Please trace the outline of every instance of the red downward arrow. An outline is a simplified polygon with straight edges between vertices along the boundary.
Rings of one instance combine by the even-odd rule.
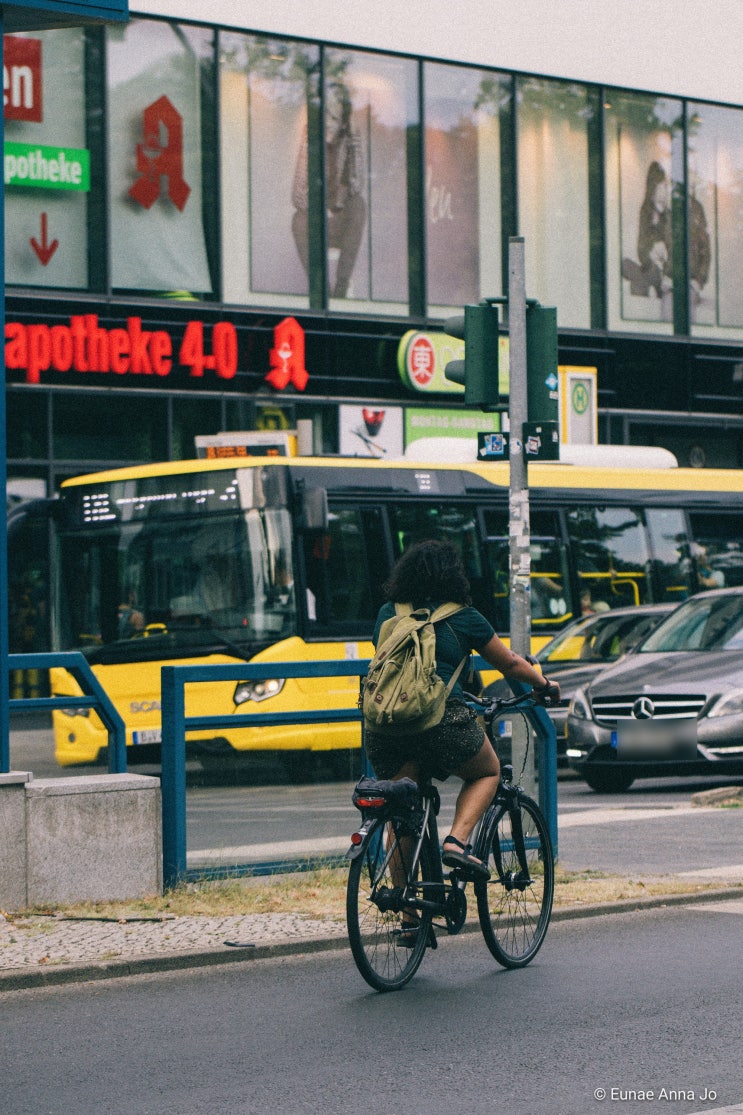
[[[47,265],[58,247],[59,241],[55,238],[50,244],[48,241],[48,232],[47,213],[42,211],[41,218],[41,244],[32,236],[30,243],[33,249],[43,266]]]

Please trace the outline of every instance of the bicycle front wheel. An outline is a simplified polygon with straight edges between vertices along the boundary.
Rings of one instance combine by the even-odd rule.
[[[409,820],[394,818],[376,821],[365,837],[360,853],[351,863],[347,889],[347,926],[352,955],[361,975],[375,989],[382,992],[400,989],[412,978],[422,961],[431,930],[431,914],[412,905],[420,888],[410,885],[411,876],[410,863],[415,842]],[[419,874],[423,883],[432,880],[430,850],[426,839],[421,850]],[[419,928],[404,930],[416,921]]]
[[[523,967],[534,958],[545,938],[551,914],[554,888],[554,862],[551,842],[546,823],[537,804],[527,796],[520,794],[514,817],[507,811],[498,819],[492,822],[486,836],[487,861],[491,872],[491,880],[476,887],[479,921],[487,946],[497,961],[507,968]],[[519,853],[523,844],[523,864]]]

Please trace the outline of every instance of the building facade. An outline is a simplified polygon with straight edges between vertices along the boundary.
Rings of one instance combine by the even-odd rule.
[[[743,467],[743,79],[734,53],[743,25],[738,0],[721,0],[711,13],[698,2],[604,4],[587,25],[578,0],[497,5],[471,0],[455,18],[444,3],[370,3],[361,12],[307,0],[273,9],[249,0],[139,0],[128,25],[6,35],[4,49],[8,487],[14,494],[52,493],[66,475],[138,461],[194,456],[196,436],[243,430],[303,429],[304,446],[318,453],[398,455],[420,438],[483,428],[440,371],[452,347],[441,337],[443,321],[467,303],[507,293],[509,238],[524,236],[527,296],[557,309],[560,365],[594,372],[600,442],[665,445],[686,465]]]

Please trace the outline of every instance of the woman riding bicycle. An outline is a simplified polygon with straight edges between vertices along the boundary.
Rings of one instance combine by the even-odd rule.
[[[466,867],[474,876],[489,877],[487,865],[471,854],[468,837],[496,794],[500,771],[499,760],[475,713],[465,702],[458,677],[450,692],[442,720],[437,726],[417,735],[394,739],[365,730],[366,752],[378,778],[396,780],[406,776],[418,782],[423,769],[441,781],[454,774],[464,781],[457,800],[450,834],[443,841],[443,863],[450,867]],[[450,542],[430,540],[414,544],[400,557],[383,588],[388,601],[380,610],[372,639],[376,646],[382,622],[395,615],[395,602],[432,610],[448,601],[463,605],[462,609],[436,625],[436,670],[445,683],[449,682],[463,658],[475,650],[506,677],[531,684],[540,703],[557,703],[560,695],[559,685],[544,678],[527,660],[509,649],[498,637],[489,621],[471,605],[470,586],[457,548]]]

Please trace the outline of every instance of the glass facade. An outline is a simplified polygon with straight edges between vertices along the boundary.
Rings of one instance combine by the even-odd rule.
[[[692,333],[699,335],[736,335],[743,326],[743,290],[739,281],[740,265],[743,258],[743,112],[718,106],[690,103],[687,108],[688,184],[687,213],[689,244],[692,317]]]
[[[431,313],[459,307],[485,296],[498,297],[502,292],[501,259],[501,147],[500,140],[501,114],[510,102],[510,80],[496,73],[428,62],[423,69],[423,118],[425,122],[424,172],[425,204],[425,241],[428,305]]]
[[[461,399],[413,399],[398,373],[400,337],[407,330],[433,330],[465,304],[507,293],[509,237],[524,236],[527,297],[557,308],[561,364],[596,366],[600,441],[666,446],[683,465],[740,467],[743,462],[743,295],[737,276],[743,256],[743,109],[634,91],[158,19],[134,19],[126,25],[5,35],[5,257],[8,310],[8,473],[14,495],[53,491],[59,477],[108,465],[192,455],[196,433],[295,426],[297,419],[310,420],[317,451],[341,452],[338,399],[461,407]],[[309,389],[277,392],[268,377],[275,328],[286,315],[296,315],[303,333]],[[213,340],[226,325],[237,337],[234,378],[226,378]],[[112,374],[99,375],[81,347],[81,320],[92,345],[108,345]],[[172,354],[158,364],[147,340],[166,336]],[[186,325],[203,329],[203,341],[184,355]],[[544,544],[544,568],[555,574],[557,552]],[[111,355],[121,343],[131,347],[126,368]]]
[[[440,317],[468,302],[501,295],[507,283],[507,238],[520,234],[526,241],[527,296],[557,307],[559,328],[735,341],[743,330],[743,297],[737,277],[743,250],[743,110],[562,81],[156,20],[135,19],[122,28],[60,30],[7,36],[5,108],[6,276],[10,286],[113,295],[178,296],[254,309],[278,307],[406,318]]]
[[[591,113],[587,88],[579,85],[526,77],[517,82],[518,188],[519,233],[525,237],[526,281],[527,294],[545,305],[557,306],[560,327],[590,328],[589,209],[589,154],[588,131]]]

